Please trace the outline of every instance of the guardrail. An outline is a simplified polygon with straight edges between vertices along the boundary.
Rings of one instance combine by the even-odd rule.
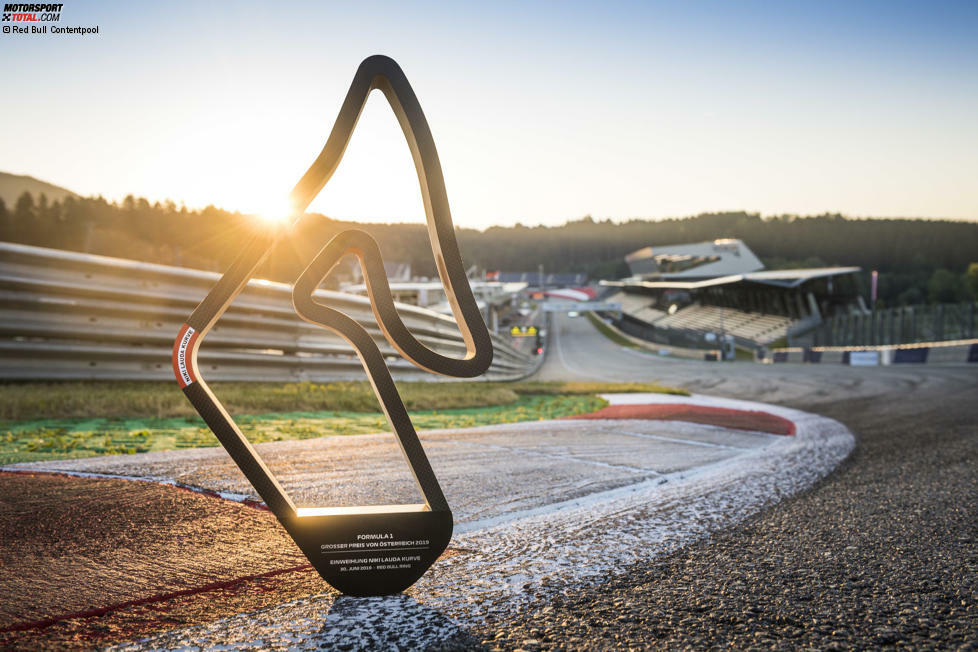
[[[608,318],[613,326],[625,334],[654,345],[659,345],[684,349],[698,349],[705,352],[716,350],[716,345],[704,339],[705,332],[675,327],[658,327],[644,322],[625,313],[596,313],[603,318]]]
[[[171,345],[185,318],[220,277],[215,273],[24,245],[0,243],[0,379],[172,379]],[[365,378],[357,353],[342,338],[298,318],[291,305],[291,285],[253,279],[211,331],[198,359],[209,380],[321,381]],[[350,315],[364,326],[379,345],[396,379],[431,379],[431,375],[409,364],[391,347],[377,325],[368,298],[319,289],[317,299]],[[444,355],[463,356],[466,349],[453,319],[416,306],[396,304],[403,321],[419,340]],[[530,373],[536,358],[511,347],[504,338],[493,335],[494,361],[486,375],[489,380],[516,380]]]
[[[917,343],[911,344],[895,344],[871,346],[837,346],[785,347],[772,349],[762,358],[758,357],[756,361],[768,363],[789,363],[840,364],[858,366],[870,366],[899,364],[950,363],[978,363],[978,339],[968,339]]]

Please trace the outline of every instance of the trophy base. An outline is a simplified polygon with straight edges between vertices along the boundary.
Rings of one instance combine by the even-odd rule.
[[[385,505],[379,506],[344,508],[298,508],[294,517],[283,520],[283,525],[325,581],[344,594],[359,597],[389,595],[403,591],[419,579],[446,549],[454,529],[451,511],[427,511],[426,505]]]

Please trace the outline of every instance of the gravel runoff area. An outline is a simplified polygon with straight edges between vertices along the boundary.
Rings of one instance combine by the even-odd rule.
[[[823,405],[819,410],[848,424],[857,435],[858,446],[848,461],[811,491],[793,497],[737,526],[661,559],[635,564],[606,582],[565,592],[516,619],[479,632],[487,645],[502,648],[611,648],[619,646],[846,649],[892,645],[911,648],[978,649],[978,412],[975,387],[939,387],[910,401],[900,394],[887,399],[858,399]]]
[[[856,436],[856,448],[846,461],[810,491],[797,494],[733,527],[663,557],[633,564],[607,581],[565,591],[509,620],[478,631],[476,636],[489,648],[511,649],[714,648],[838,649],[892,647],[908,649],[978,649],[978,369],[961,365],[942,367],[903,366],[866,369],[819,365],[784,365],[779,368],[666,362],[653,371],[660,378],[680,379],[689,390],[757,396],[834,418],[846,424]],[[572,336],[580,326],[563,321],[568,346],[581,345],[581,355],[591,354],[594,344]],[[627,365],[627,352],[604,351],[606,359],[618,357],[601,372],[608,374]],[[551,376],[573,375],[556,367],[560,360],[552,357]],[[581,366],[581,357],[564,356]]]

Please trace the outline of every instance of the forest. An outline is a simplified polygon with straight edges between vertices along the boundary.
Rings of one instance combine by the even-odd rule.
[[[464,261],[485,271],[535,271],[541,263],[547,272],[586,272],[592,280],[620,278],[629,275],[623,256],[641,247],[739,237],[772,269],[832,265],[853,265],[863,267],[862,282],[868,295],[869,271],[879,271],[879,302],[881,306],[960,301],[978,297],[978,221],[894,219],[854,219],[835,214],[801,217],[789,215],[766,217],[740,211],[662,220],[595,221],[588,216],[557,226],[492,227],[485,230],[456,229]],[[65,196],[59,202],[25,192],[9,207],[0,199],[0,240],[222,272],[247,240],[265,226],[257,218],[209,206],[200,210],[189,210],[172,202],[154,203],[130,196],[115,204],[100,197],[84,198]],[[359,228],[376,237],[387,262],[410,263],[415,276],[435,276],[435,268],[424,224],[365,224],[339,221],[317,214],[306,214],[289,236],[280,241],[260,272],[262,277],[288,282],[294,280],[314,253],[340,230]]]

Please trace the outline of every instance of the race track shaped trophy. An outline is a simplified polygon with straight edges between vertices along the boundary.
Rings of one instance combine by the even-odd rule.
[[[357,255],[376,320],[389,343],[412,364],[435,374],[471,378],[487,371],[493,356],[491,340],[465,274],[452,223],[442,171],[430,129],[415,94],[400,67],[389,57],[372,56],[360,64],[323,151],[291,192],[292,225],[256,235],[243,248],[230,267],[182,326],[173,348],[174,373],[185,394],[264,501],[325,580],[341,592],[355,596],[385,595],[402,591],[418,580],[447,547],[454,526],[451,512],[379,348],[364,327],[344,313],[318,302],[313,294],[345,253]],[[425,347],[407,329],[397,313],[376,240],[363,231],[349,230],[336,235],[316,256],[293,285],[293,305],[300,318],[338,333],[355,348],[424,499],[424,504],[297,508],[205,381],[197,364],[197,353],[208,332],[247,283],[277,241],[297,220],[335,172],[371,90],[381,89],[395,113],[411,151],[420,182],[434,260],[467,349],[464,358],[448,358]]]

